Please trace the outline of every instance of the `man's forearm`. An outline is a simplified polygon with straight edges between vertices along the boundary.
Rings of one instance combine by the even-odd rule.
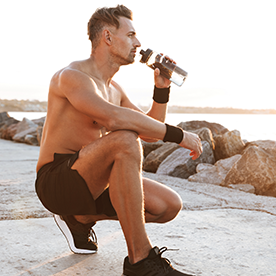
[[[167,111],[167,103],[163,104],[156,103],[154,100],[150,110],[147,113],[147,115],[159,121],[164,122],[165,122],[166,115]]]
[[[151,109],[147,114],[147,115],[159,121],[164,122],[165,122],[166,115],[167,111],[167,104],[169,100],[170,91],[170,87],[164,88],[158,88],[155,86],[154,85],[153,102]]]

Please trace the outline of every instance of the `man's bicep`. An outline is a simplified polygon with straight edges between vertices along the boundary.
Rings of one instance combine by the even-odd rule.
[[[74,108],[90,117],[95,118],[95,119],[99,117],[103,116],[107,113],[103,111],[107,109],[108,102],[101,97],[98,93],[97,87],[93,80],[84,74],[75,70],[67,70],[61,73],[59,84],[59,90],[62,94],[70,103]]]

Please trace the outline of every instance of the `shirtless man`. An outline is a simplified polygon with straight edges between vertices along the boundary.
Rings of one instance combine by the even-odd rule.
[[[130,101],[122,89],[112,78],[121,66],[133,63],[137,49],[141,46],[132,23],[132,11],[121,5],[114,8],[98,9],[92,16],[88,24],[88,32],[92,45],[92,53],[87,60],[74,62],[57,72],[52,78],[49,91],[47,117],[44,126],[37,169],[36,191],[43,205],[54,214],[55,220],[65,236],[72,251],[76,253],[93,253],[97,251],[97,241],[91,237],[87,239],[88,235],[93,232],[92,227],[96,221],[107,219],[119,219],[127,243],[128,255],[124,260],[123,276],[138,276],[149,275],[164,276],[188,275],[175,270],[161,255],[164,250],[152,246],[145,230],[145,222],[165,223],[176,217],[182,206],[179,195],[164,185],[142,177],[141,171],[142,155],[140,138],[150,142],[160,140],[176,142],[181,146],[190,149],[192,158],[197,159],[202,151],[201,142],[197,135],[184,131],[179,128],[164,124],[169,93],[170,81],[160,75],[159,69],[154,70],[155,92],[151,109],[146,115]]]

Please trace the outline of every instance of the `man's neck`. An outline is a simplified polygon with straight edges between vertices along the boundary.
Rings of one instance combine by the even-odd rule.
[[[91,68],[93,72],[92,74],[105,84],[107,86],[109,86],[111,81],[113,77],[118,71],[120,67],[120,65],[113,61],[109,55],[109,53],[104,52],[97,49],[97,51],[92,51],[92,52],[88,61],[91,65],[90,68]]]

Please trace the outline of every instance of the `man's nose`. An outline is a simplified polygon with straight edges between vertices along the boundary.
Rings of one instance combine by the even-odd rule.
[[[135,47],[141,47],[141,45],[140,41],[136,38],[135,45]]]

